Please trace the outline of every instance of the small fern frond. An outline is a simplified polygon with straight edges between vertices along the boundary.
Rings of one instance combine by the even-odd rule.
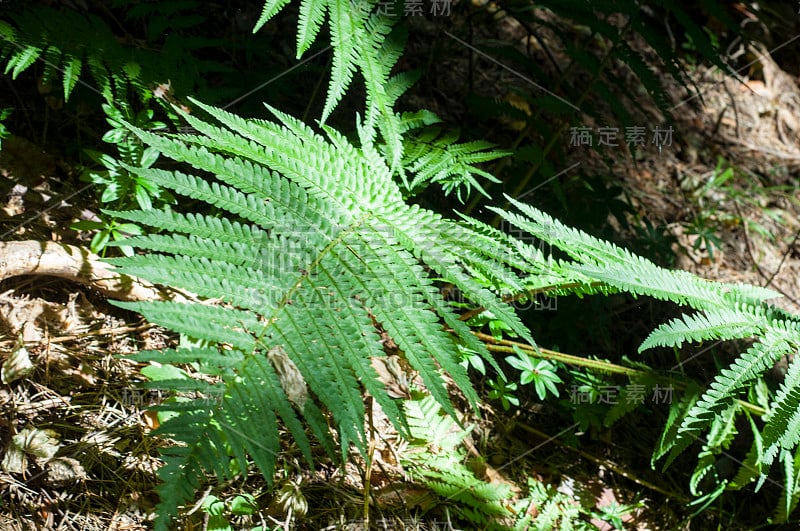
[[[732,403],[714,419],[698,456],[698,462],[689,481],[690,491],[695,497],[702,494],[700,487],[701,481],[710,474],[716,473],[716,461],[718,454],[729,448],[731,442],[737,433],[735,418],[739,409],[738,404]],[[709,502],[722,492],[721,489],[717,489],[703,502]]]
[[[469,429],[461,429],[456,423],[451,416],[444,414],[441,405],[431,397],[426,397],[419,400],[408,400],[404,402],[404,408],[412,442],[430,443],[445,451],[452,451],[460,444],[469,432]]]
[[[770,367],[781,356],[786,353],[789,346],[786,337],[769,330],[760,341],[754,344],[744,353],[737,358],[729,368],[722,369],[700,399],[689,412],[677,434],[678,438],[692,438],[697,436],[700,430],[704,428],[723,410],[731,404],[737,392],[754,380]]]
[[[759,463],[759,456],[763,455],[763,447],[761,431],[750,414],[747,415],[753,438],[753,442],[739,470],[734,478],[729,483],[731,489],[740,489],[752,482],[756,477],[761,477],[762,482],[769,468]],[[759,490],[760,484],[755,490]]]
[[[775,511],[775,520],[778,524],[787,522],[800,501],[800,450],[791,451],[787,449],[781,451],[780,458],[782,462],[785,481],[780,499]]]
[[[322,124],[326,121],[351,84],[356,71],[360,72],[364,80],[366,91],[366,112],[364,138],[372,138],[375,127],[380,131],[388,154],[388,164],[393,173],[400,173],[403,148],[402,130],[400,117],[393,111],[393,106],[407,84],[404,80],[396,79],[388,91],[390,73],[402,50],[404,40],[399,33],[391,33],[396,20],[374,12],[375,0],[365,0],[353,3],[346,0],[304,0],[301,2],[297,38],[297,54],[298,60],[312,45],[327,14],[333,51],[331,74],[321,120]],[[289,0],[268,0],[255,27],[255,32],[287,4]]]
[[[252,31],[255,33],[267,22],[289,3],[290,0],[265,0],[264,3],[261,14]]]
[[[725,340],[752,337],[765,328],[757,321],[761,320],[757,314],[738,311],[734,309],[717,309],[700,314],[690,315],[686,314],[660,326],[652,332],[639,347],[639,352],[658,346],[667,347],[679,346],[685,342],[700,342],[708,340]]]
[[[212,469],[215,463],[222,462],[214,455],[223,452],[224,444],[220,439],[218,429],[212,422],[212,412],[208,407],[204,410],[198,406],[192,411],[185,411],[163,423],[155,433],[181,441],[184,445],[163,447],[160,457],[165,462],[158,470],[157,474],[161,482],[156,488],[160,500],[158,517],[155,523],[155,529],[159,531],[167,531],[178,515],[178,507],[195,496],[195,492],[201,487],[201,481],[207,470],[200,463],[207,462]],[[217,472],[221,475],[227,474],[227,467],[218,467]]]
[[[326,2],[315,0],[308,0],[300,3],[297,30],[297,49],[296,58],[299,59],[311,46],[316,38],[321,26],[325,19],[326,11]],[[256,31],[262,22],[258,22],[254,31]],[[282,4],[278,9],[283,8]]]
[[[683,393],[680,400],[671,404],[668,416],[660,438],[653,452],[651,459],[651,466],[655,468],[655,463],[669,453],[671,455],[664,466],[665,470],[676,456],[677,457],[684,449],[690,445],[693,441],[687,439],[679,440],[677,436],[683,421],[699,399],[701,395],[701,390],[696,384],[692,384]]]
[[[153,97],[152,86],[167,81],[166,72],[174,79],[197,79],[197,64],[187,61],[187,55],[193,51],[193,44],[178,45],[176,40],[169,49],[151,50],[149,46],[124,44],[128,39],[119,38],[100,17],[74,9],[59,9],[38,5],[27,5],[24,9],[11,6],[2,14],[8,19],[0,22],[0,61],[5,61],[5,70],[15,78],[41,58],[44,63],[43,81],[56,81],[60,76],[65,101],[69,99],[84,72],[88,72],[106,103],[127,106],[129,88],[133,88],[141,101],[145,102]]]
[[[511,497],[511,484],[481,481],[464,463],[464,452],[459,446],[469,430],[460,429],[450,416],[444,415],[440,404],[430,397],[419,400],[408,400],[404,404],[410,430],[412,449],[400,457],[411,478],[421,482],[442,498],[445,503],[453,504],[453,512],[475,524],[497,524],[499,519],[513,516],[504,502]]]
[[[415,175],[408,187],[410,192],[426,187],[429,183],[440,183],[446,196],[455,190],[460,201],[463,193],[467,197],[473,187],[481,194],[488,197],[487,193],[479,183],[475,176],[480,176],[493,183],[501,182],[487,172],[476,167],[475,164],[494,160],[510,155],[508,150],[495,150],[495,145],[484,141],[457,143],[458,133],[453,131],[443,135],[439,127],[428,127],[412,137],[406,136],[402,166]]]
[[[358,42],[363,30],[364,20],[357,16],[352,4],[344,0],[331,0],[327,2],[331,36],[331,42],[333,49],[333,56],[330,81],[327,96],[322,114],[321,121],[325,122],[334,108],[338,103],[351,83],[358,59]]]

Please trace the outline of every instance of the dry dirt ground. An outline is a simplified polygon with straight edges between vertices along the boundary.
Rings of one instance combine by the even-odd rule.
[[[136,388],[138,366],[117,355],[169,345],[175,338],[133,316],[112,307],[98,289],[55,277],[19,276],[0,281],[0,360],[3,364],[3,381],[0,387],[0,529],[39,529],[128,530],[147,529],[155,501],[156,442],[146,436],[158,421],[143,408],[163,398]],[[740,83],[709,68],[698,67],[692,73],[704,99],[683,103],[684,94],[675,87],[676,130],[687,132],[680,143],[643,154],[636,163],[622,153],[600,157],[577,150],[572,154],[585,171],[617,175],[625,184],[635,208],[667,226],[677,238],[678,266],[710,279],[768,285],[785,296],[776,303],[793,312],[800,312],[800,198],[797,191],[800,169],[800,85],[763,52],[745,76],[757,71],[759,78]],[[0,229],[3,241],[20,240],[55,241],[87,246],[86,235],[78,235],[66,228],[72,220],[92,217],[86,193],[63,188],[61,177],[72,170],[25,139],[5,140],[0,156]],[[357,484],[333,486],[332,477],[359,476],[359,471],[330,471],[329,477],[308,480],[307,498],[329,500],[329,517],[340,507],[358,504]],[[264,525],[278,525],[285,515],[275,506],[265,517]],[[698,228],[706,229],[719,240],[698,237]],[[601,504],[616,499],[606,488]],[[636,524],[639,529],[658,528],[643,520]],[[405,496],[426,496],[409,486]],[[202,518],[196,514],[195,523],[193,529],[202,529]],[[729,167],[734,171],[726,180],[721,177]]]

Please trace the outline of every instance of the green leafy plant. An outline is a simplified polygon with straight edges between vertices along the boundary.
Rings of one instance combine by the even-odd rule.
[[[200,361],[222,380],[218,385],[197,382],[197,389],[216,398],[216,403],[181,404],[180,415],[165,423],[159,432],[185,444],[165,451],[166,466],[162,470],[161,526],[199,484],[205,470],[227,478],[231,468],[219,461],[218,453],[229,447],[240,469],[248,467],[248,455],[269,481],[274,469],[279,417],[311,463],[310,443],[299,421],[298,412],[331,456],[336,452],[317,400],[330,410],[344,447],[352,444],[364,453],[363,408],[356,375],[402,432],[405,428],[401,411],[380,386],[368,359],[384,355],[374,321],[382,326],[421,375],[431,395],[448,413],[454,413],[436,364],[449,373],[473,405],[478,399],[459,360],[458,342],[462,342],[501,372],[484,346],[445,304],[429,275],[444,279],[511,327],[523,340],[533,340],[508,306],[464,271],[478,271],[513,293],[547,289],[586,294],[621,291],[682,304],[696,310],[657,328],[641,345],[641,350],[658,346],[674,347],[688,341],[752,338],[756,341],[668,426],[658,453],[671,461],[707,430],[713,446],[729,441],[730,431],[716,431],[738,412],[737,397],[779,358],[800,345],[800,320],[763,303],[777,293],[748,285],[711,283],[682,271],[669,271],[602,240],[570,228],[531,207],[508,198],[519,213],[492,208],[510,224],[563,250],[570,260],[552,260],[537,248],[474,220],[451,221],[404,202],[388,165],[367,140],[358,149],[330,129],[324,139],[296,120],[274,111],[280,122],[249,120],[194,102],[218,122],[184,116],[199,134],[165,136],[131,128],[140,138],[169,157],[214,174],[214,181],[178,171],[128,168],[163,187],[213,205],[236,216],[233,220],[156,209],[112,213],[119,218],[170,232],[126,239],[125,244],[153,253],[110,260],[123,271],[225,301],[225,306],[160,302],[123,304],[155,322],[191,336],[218,342],[220,346],[137,356],[139,360]],[[752,480],[767,473],[772,462],[792,463],[798,439],[793,420],[798,407],[798,363],[793,363],[771,407],[751,462]],[[692,481],[694,491],[701,494],[702,469]],[[704,449],[699,456],[703,469],[709,461]],[[796,492],[787,490],[787,512]]]
[[[597,514],[582,506],[575,500],[532,478],[527,479],[527,496],[515,498],[510,483],[481,480],[472,469],[461,442],[472,428],[461,428],[431,396],[418,400],[408,400],[404,405],[409,426],[410,444],[401,454],[401,462],[411,478],[431,489],[440,499],[437,510],[447,507],[456,516],[468,525],[489,529],[519,530],[536,529],[548,530],[553,529],[595,530],[595,526],[586,521],[586,517],[593,516],[613,523],[631,510],[632,506],[616,506]]]
[[[459,135],[455,131],[442,134],[440,127],[430,125],[421,129],[416,135],[405,140],[402,166],[414,175],[413,181],[404,185],[411,195],[433,183],[440,184],[446,196],[455,190],[460,202],[470,195],[472,188],[488,198],[488,195],[473,174],[481,176],[490,182],[499,183],[497,178],[475,166],[476,163],[486,162],[510,155],[510,151],[494,150],[494,145],[484,141],[476,141],[464,143],[455,143]],[[438,119],[429,117],[430,113],[417,113],[426,118],[425,123],[437,123]]]
[[[705,392],[684,396],[681,409],[671,416],[659,446],[654,454],[654,461],[666,456],[668,464],[706,433],[691,488],[707,505],[727,487],[738,488],[760,476],[762,484],[773,462],[783,462],[787,479],[793,480],[792,465],[800,434],[794,424],[800,402],[798,390],[800,363],[793,361],[785,379],[764,418],[766,425],[761,429],[752,426],[757,435],[749,458],[740,469],[739,481],[732,484],[726,479],[715,481],[710,492],[700,488],[700,481],[709,472],[711,456],[729,445],[735,416],[742,413],[737,397],[746,392],[775,361],[792,352],[800,343],[800,318],[764,303],[780,295],[768,289],[739,284],[721,284],[704,281],[686,272],[667,270],[615,246],[564,226],[548,216],[528,206],[511,200],[525,216],[496,210],[506,220],[563,250],[574,260],[561,266],[586,275],[591,281],[601,282],[638,296],[645,295],[691,307],[696,313],[686,314],[656,328],[642,343],[640,351],[658,346],[677,347],[687,342],[752,338],[755,342],[727,368],[722,369]],[[794,481],[787,481],[784,492],[786,500],[797,500]],[[786,519],[794,506],[787,502],[783,507],[780,517]]]
[[[218,531],[234,531],[228,518],[232,516],[251,515],[255,513],[257,509],[253,496],[248,494],[238,494],[228,500],[224,500],[214,495],[209,494],[203,501],[201,505],[201,510],[209,516],[207,524],[207,529]]]
[[[790,186],[765,186],[759,178],[746,170],[727,166],[725,160],[720,157],[715,168],[706,181],[690,192],[689,197],[696,206],[697,213],[687,226],[687,232],[698,237],[693,245],[695,249],[703,247],[708,250],[709,256],[713,261],[713,250],[722,247],[722,241],[718,235],[732,227],[742,227],[747,231],[754,233],[769,241],[775,241],[774,231],[757,219],[744,215],[744,212],[755,212],[764,220],[780,225],[786,224],[785,215],[780,209],[767,206],[777,198],[796,204],[798,200],[793,194],[794,188]],[[722,201],[735,207],[735,214],[717,207]]]
[[[711,221],[706,217],[695,217],[687,227],[687,233],[697,237],[692,245],[694,250],[705,250],[708,254],[710,260],[714,261],[714,250],[723,248],[723,243],[717,234],[717,229],[713,226]]]
[[[511,405],[518,406],[520,402],[516,395],[516,392],[519,386],[514,382],[507,382],[504,378],[500,377],[496,379],[489,380],[488,384],[490,388],[488,395],[490,399],[500,400],[503,408],[506,411],[510,409]]]
[[[187,336],[217,342],[218,346],[137,355],[137,360],[195,361],[222,381],[213,385],[200,380],[194,389],[216,398],[187,404],[165,404],[181,413],[160,427],[160,432],[184,444],[165,450],[160,526],[193,492],[208,470],[223,478],[230,476],[229,451],[241,471],[252,461],[269,481],[274,472],[278,417],[289,430],[309,462],[313,462],[309,439],[299,420],[300,415],[330,456],[336,453],[320,404],[329,409],[344,449],[352,444],[364,453],[362,382],[402,433],[405,429],[401,411],[380,385],[368,358],[385,355],[375,322],[394,340],[438,403],[450,414],[454,414],[439,369],[446,371],[473,405],[478,401],[461,361],[459,343],[478,353],[502,376],[491,355],[439,295],[433,277],[457,287],[465,297],[508,325],[524,342],[534,340],[500,295],[542,291],[584,294],[626,292],[682,304],[696,310],[657,328],[641,345],[641,350],[658,346],[676,347],[686,342],[754,337],[756,341],[668,426],[658,453],[671,461],[707,430],[714,433],[728,415],[738,414],[737,397],[777,360],[800,344],[800,320],[763,303],[777,293],[753,286],[708,282],[682,271],[669,271],[616,246],[566,226],[530,206],[507,198],[519,212],[491,208],[511,225],[561,249],[570,259],[556,261],[535,247],[466,216],[459,223],[405,203],[388,164],[363,133],[361,147],[355,147],[329,128],[325,139],[296,120],[273,110],[279,121],[247,120],[195,101],[215,122],[184,116],[198,134],[160,135],[130,127],[139,138],[172,159],[213,174],[211,180],[187,173],[149,168],[127,169],[173,192],[212,204],[233,219],[155,209],[109,213],[119,218],[166,231],[127,239],[125,244],[151,253],[109,260],[123,271],[223,301],[225,306],[164,302],[120,304]],[[798,405],[795,362],[771,406],[753,461],[754,480],[777,459],[788,464],[799,439],[792,423]],[[702,496],[702,469],[692,482],[692,489]],[[494,280],[491,291],[467,273]],[[730,440],[727,433],[711,440],[716,446]],[[709,460],[702,451],[701,466]]]
[[[753,343],[704,390],[685,395],[670,417],[653,459],[669,463],[699,439],[698,463],[689,485],[702,508],[726,489],[763,484],[773,465],[780,464],[786,481],[776,519],[787,519],[797,503],[800,363],[792,361],[785,380],[768,403],[763,427],[752,420],[753,448],[734,480],[714,477],[713,462],[736,435],[732,422],[744,412],[740,405],[776,358],[793,353],[800,343],[800,319],[765,304],[774,292],[750,286],[707,282],[687,273],[670,271],[607,242],[569,227],[508,196],[510,207],[491,210],[510,225],[563,251],[558,257],[466,215],[452,220],[406,201],[433,182],[450,192],[484,191],[476,175],[491,183],[495,177],[474,165],[507,154],[483,142],[458,143],[456,135],[432,127],[439,120],[429,113],[397,114],[393,106],[414,77],[391,73],[402,51],[403,31],[374,8],[354,10],[349,2],[307,0],[301,3],[297,43],[298,57],[309,51],[327,16],[334,50],[332,75],[319,130],[271,108],[272,119],[247,119],[195,100],[191,114],[177,105],[172,112],[192,128],[176,135],[159,131],[153,113],[106,109],[113,130],[104,138],[117,146],[118,158],[96,155],[104,170],[89,177],[99,184],[109,222],[84,227],[102,230],[93,247],[121,247],[129,256],[108,260],[123,272],[190,291],[196,300],[128,303],[121,305],[192,339],[173,351],[137,353],[135,360],[160,362],[160,370],[144,370],[156,386],[195,393],[196,399],[175,399],[158,406],[164,422],[156,433],[175,442],[163,449],[158,529],[165,529],[210,474],[223,482],[254,467],[272,483],[283,426],[311,466],[324,453],[331,459],[345,459],[352,448],[367,456],[362,390],[367,389],[402,435],[421,426],[446,426],[456,414],[445,384],[445,372],[474,407],[480,401],[462,362],[496,372],[493,394],[510,408],[516,388],[439,289],[445,283],[461,292],[471,312],[484,313],[493,332],[514,334],[532,346],[535,341],[508,302],[538,294],[583,296],[624,292],[688,306],[692,311],[657,328],[640,346],[676,348],[687,342],[749,338]],[[119,55],[99,55],[74,32],[57,32],[61,11],[38,9],[0,21],[1,55],[7,70],[15,79],[39,58],[48,59],[47,78],[61,65],[65,99],[70,96],[86,64],[108,104],[124,102],[122,94],[132,84],[144,100],[153,89],[124,47]],[[573,31],[606,52],[599,62],[561,28],[556,29],[574,63],[598,80],[604,65],[617,58],[630,67],[660,106],[666,105],[656,77],[623,38],[625,28],[643,33],[677,78],[680,74],[673,51],[642,17],[638,3],[547,3],[546,8],[574,17]],[[527,511],[507,511],[495,486],[480,485],[460,466],[451,475],[432,476],[441,468],[426,465],[419,474],[441,487],[440,495],[484,511],[470,521],[524,514],[514,525],[531,524]],[[389,338],[423,379],[430,411],[411,414],[386,393],[371,360],[383,356]],[[366,86],[366,109],[352,138],[324,125],[359,70]],[[537,528],[566,528],[581,512],[569,501],[532,482],[529,503],[538,506]],[[509,359],[541,397],[558,392],[554,366],[517,355]],[[703,55],[716,58],[716,50],[682,8],[664,4]],[[69,22],[119,53],[119,42],[95,18]],[[569,114],[561,102],[549,97],[532,101],[560,117]],[[172,193],[203,205],[188,213],[169,204]],[[268,2],[256,27],[262,26],[289,2]],[[538,161],[520,186],[545,163],[548,147],[527,153]],[[608,83],[590,82],[574,101],[581,102],[592,87],[609,94]],[[173,365],[192,362],[201,376],[192,379]],[[212,499],[206,509],[222,517],[229,506]],[[611,15],[627,15],[624,29],[609,23]],[[180,164],[156,168],[157,153]],[[544,126],[542,138],[553,138],[558,131]],[[452,447],[459,440],[457,431],[444,439]],[[290,487],[284,499],[300,499]],[[314,454],[311,440],[318,441],[322,452]],[[608,199],[617,196],[603,184]]]
[[[458,343],[464,344],[501,372],[485,347],[450,310],[419,261],[508,324],[521,337],[533,340],[508,305],[463,272],[465,267],[481,271],[496,267],[491,251],[475,246],[483,237],[467,227],[405,203],[388,167],[367,141],[360,150],[330,129],[324,139],[296,120],[274,111],[281,123],[247,120],[197,102],[219,125],[188,115],[183,116],[199,134],[159,135],[130,126],[139,137],[166,156],[216,175],[213,182],[184,172],[122,166],[172,192],[207,202],[236,216],[236,220],[157,209],[108,213],[120,219],[168,232],[128,238],[122,243],[153,253],[109,260],[126,272],[226,301],[229,306],[159,302],[121,304],[190,337],[220,342],[221,346],[141,355],[137,359],[200,361],[224,380],[215,386],[204,383],[197,388],[219,400],[214,408],[204,399],[195,406],[180,404],[182,414],[163,424],[159,431],[186,444],[166,452],[163,471],[161,526],[198,484],[205,469],[225,478],[231,472],[210,457],[228,446],[243,470],[248,454],[269,481],[275,464],[277,418],[287,425],[307,459],[312,463],[310,442],[297,417],[299,412],[329,455],[335,456],[334,446],[316,399],[330,408],[344,448],[352,444],[364,452],[363,407],[358,381],[362,382],[401,431],[404,427],[400,410],[382,388],[368,358],[385,355],[372,320],[377,321],[404,352],[411,365],[419,371],[428,390],[449,413],[454,413],[437,366],[447,371],[474,405],[478,399],[459,361]],[[457,333],[454,337],[441,328],[439,318]]]
[[[362,74],[366,89],[366,111],[365,122],[379,129],[383,137],[391,170],[399,170],[403,150],[401,117],[392,110],[397,97],[409,86],[413,79],[406,74],[389,75],[391,68],[399,58],[401,47],[397,44],[404,39],[401,31],[392,32],[392,20],[385,16],[376,16],[373,12],[374,3],[367,0],[353,4],[340,0],[302,0],[300,7],[297,34],[297,59],[311,48],[323,23],[328,20],[333,51],[331,75],[321,121],[325,122],[350,85],[356,70]],[[290,0],[280,0],[273,2],[267,2],[254,29],[256,31],[288,4]]]
[[[599,510],[593,513],[594,516],[613,525],[615,529],[624,529],[625,525],[623,521],[623,518],[629,515],[634,510],[644,505],[642,503],[634,504],[620,504],[615,501],[613,501],[607,505],[602,506]]]
[[[499,340],[506,334],[510,337],[516,337],[512,327],[486,310],[468,320],[467,323],[470,327],[479,328],[486,326],[493,337]],[[489,284],[488,279],[483,279],[485,284]]]
[[[110,105],[103,105],[108,123],[113,127],[104,135],[103,140],[116,146],[118,158],[87,149],[87,154],[97,163],[106,168],[102,171],[87,170],[81,178],[97,185],[100,204],[111,205],[118,209],[125,209],[137,206],[143,209],[149,209],[174,200],[172,196],[152,181],[130,172],[127,168],[131,166],[149,168],[157,161],[159,154],[155,148],[145,148],[135,135],[123,125],[129,121],[137,127],[147,130],[157,130],[165,128],[165,124],[153,120],[153,110],[145,109],[134,115],[127,105],[120,109]],[[72,223],[72,229],[79,230],[96,231],[90,245],[91,252],[105,254],[106,247],[110,241],[119,241],[128,236],[143,234],[141,227],[134,223],[120,223],[115,219],[106,215],[101,221],[83,220]],[[132,254],[132,249],[127,246],[120,246],[121,252],[126,255]]]
[[[411,478],[421,482],[433,490],[443,502],[450,505],[454,513],[472,525],[486,526],[490,522],[501,523],[503,518],[509,519],[513,514],[503,502],[511,497],[510,484],[484,482],[479,479],[465,464],[465,452],[460,444],[469,431],[460,428],[453,419],[443,411],[441,405],[430,396],[418,401],[406,401],[405,409],[409,427],[410,440],[416,444],[403,453],[402,460]]]
[[[80,81],[86,84],[87,71],[94,83],[90,86],[99,92],[105,104],[116,105],[134,101],[145,106],[152,100],[167,100],[173,88],[182,94],[191,93],[211,99],[217,94],[199,74],[226,70],[223,64],[199,58],[209,49],[220,45],[220,40],[192,38],[184,34],[207,19],[200,3],[191,0],[183,2],[138,2],[125,13],[129,23],[146,25],[150,31],[145,42],[134,41],[130,34],[116,35],[110,24],[120,25],[108,9],[103,11],[110,19],[110,23],[98,16],[79,9],[69,9],[38,5],[9,5],[0,18],[0,64],[5,64],[5,72],[15,79],[41,59],[43,68],[42,83],[62,82],[64,101],[69,100]],[[114,8],[130,3],[126,1],[118,1]]]
[[[559,391],[555,384],[563,382],[556,373],[557,368],[555,363],[548,360],[536,359],[515,347],[515,352],[518,356],[510,356],[505,359],[511,366],[521,371],[520,376],[520,384],[525,385],[533,383],[540,400],[545,400],[548,394],[548,392],[555,397],[559,397]]]

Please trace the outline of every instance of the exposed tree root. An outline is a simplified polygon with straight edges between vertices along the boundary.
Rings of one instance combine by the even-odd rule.
[[[128,301],[162,300],[185,301],[191,299],[191,295],[159,287],[147,281],[115,272],[112,267],[101,261],[100,257],[81,247],[54,242],[24,241],[0,242],[0,280],[23,275],[49,275],[71,280],[95,289],[112,299]]]

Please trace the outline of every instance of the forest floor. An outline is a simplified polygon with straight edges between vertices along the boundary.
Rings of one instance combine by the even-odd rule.
[[[149,530],[156,499],[157,441],[147,437],[159,421],[146,407],[166,397],[137,387],[141,366],[118,355],[173,345],[177,338],[112,305],[97,291],[62,278],[25,276],[5,279],[0,284],[0,350],[4,363],[4,380],[0,390],[0,441],[5,448],[0,473],[0,529]],[[708,67],[696,66],[691,74],[702,95],[702,101],[685,101],[684,92],[674,87],[675,130],[684,133],[658,152],[652,146],[635,159],[625,153],[574,148],[568,156],[582,165],[581,173],[617,176],[633,208],[664,227],[675,239],[676,266],[708,279],[768,286],[784,296],[775,303],[794,313],[800,312],[800,194],[800,82],[776,65],[765,51],[758,61],[758,77],[741,83]],[[649,506],[634,508],[624,520],[628,529],[705,528],[686,524],[687,510],[678,486],[661,484],[655,472],[646,477],[650,456],[632,432],[619,428],[613,440],[593,440],[579,450],[552,437],[560,430],[555,420],[542,420],[534,431],[519,428],[527,421],[488,404],[476,433],[493,434],[488,464],[508,462],[511,455],[528,455],[511,467],[486,468],[485,477],[513,483],[528,475],[554,484],[561,492],[593,496],[598,507],[646,500]],[[6,139],[0,152],[1,240],[53,241],[86,246],[88,236],[67,229],[73,219],[92,219],[94,204],[76,184],[75,170],[56,153],[47,153],[27,139]],[[298,529],[358,529],[346,523],[363,513],[362,472],[356,465],[342,470],[323,465],[314,473],[288,461],[281,487],[286,493],[299,488],[311,507]],[[403,478],[388,446],[382,446],[385,469],[373,482],[380,507],[378,513],[406,529],[447,529],[446,524],[411,518],[414,511],[427,506],[431,494]],[[276,528],[286,519],[286,508],[275,498],[258,518],[248,517],[248,524]],[[266,486],[256,477],[229,487],[230,492],[263,492]],[[186,529],[205,529],[207,515],[196,506],[184,525]],[[391,430],[378,421],[379,439],[391,440]],[[20,450],[12,453],[12,433]],[[603,531],[611,528],[597,521]]]

